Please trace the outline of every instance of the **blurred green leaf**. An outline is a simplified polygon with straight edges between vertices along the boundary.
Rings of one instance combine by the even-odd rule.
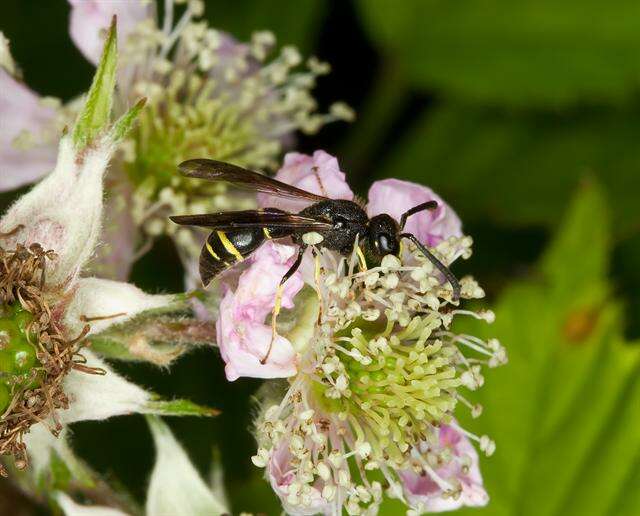
[[[73,140],[77,148],[82,149],[97,135],[108,126],[110,117],[116,80],[117,58],[117,41],[116,20],[114,16],[105,44],[101,58],[83,108],[78,117],[73,132]]]
[[[462,105],[449,105],[424,115],[410,130],[402,142],[392,149],[380,168],[381,175],[405,178],[429,185],[445,197],[460,213],[464,220],[482,221],[488,217],[503,225],[545,225],[553,227],[558,222],[573,191],[583,178],[595,175],[605,187],[613,203],[616,236],[640,227],[640,212],[637,208],[637,180],[640,169],[640,154],[632,151],[640,140],[640,114],[603,109],[586,109],[574,114],[511,113],[500,110],[478,108]]]
[[[209,417],[218,415],[220,411],[213,408],[202,406],[185,399],[163,400],[158,397],[158,398],[148,403],[147,408],[151,413],[166,416],[205,416]]]
[[[254,468],[249,476],[248,474],[243,481],[237,481],[228,484],[229,497],[231,498],[233,514],[247,513],[252,514],[264,514],[273,515],[282,514],[282,506],[269,483],[259,471]]]
[[[280,45],[296,45],[303,51],[308,51],[312,46],[324,12],[325,4],[319,0],[240,0],[232,2],[216,2],[207,6],[206,15],[212,26],[228,32],[236,38],[242,40],[248,40],[254,31],[265,30],[273,31]]]
[[[510,364],[487,373],[487,382],[476,398],[486,407],[480,420],[464,422],[476,431],[492,435],[498,446],[496,455],[483,461],[482,470],[492,500],[487,508],[463,513],[482,515],[587,515],[640,514],[640,497],[631,496],[632,482],[640,477],[640,363],[640,346],[626,344],[622,336],[621,307],[613,298],[606,280],[610,250],[610,219],[601,192],[593,185],[582,189],[540,266],[538,278],[513,284],[504,294],[496,308],[496,323],[487,329],[480,325],[472,332],[497,336],[509,351]]]
[[[386,0],[358,0],[357,4],[368,31],[384,52],[400,61],[415,85],[426,88],[433,88],[471,100],[512,105],[560,105],[578,101],[617,102],[632,96],[636,89],[640,72],[640,61],[636,58],[640,52],[640,3],[630,0],[617,1],[608,8],[597,0],[571,0],[560,2],[549,0],[463,0],[454,2],[443,0],[406,0],[400,4]]]

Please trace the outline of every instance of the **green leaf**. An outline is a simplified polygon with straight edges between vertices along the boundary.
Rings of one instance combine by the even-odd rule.
[[[491,219],[499,224],[523,226],[538,225],[556,226],[572,193],[585,177],[595,176],[605,187],[609,197],[616,200],[613,209],[616,237],[637,228],[640,221],[640,212],[637,208],[637,175],[640,168],[640,153],[629,152],[640,139],[640,115],[616,110],[586,109],[574,114],[514,113],[496,109],[486,109],[465,105],[446,105],[424,115],[409,131],[403,141],[391,150],[381,166],[381,175],[408,179],[431,186],[455,207],[465,221]]]
[[[356,4],[367,29],[382,51],[400,62],[415,85],[424,88],[440,90],[469,100],[512,105],[557,105],[587,101],[614,103],[632,98],[636,91],[640,69],[640,33],[638,26],[640,3],[632,0],[621,0],[604,12],[602,2],[595,0],[523,0],[516,2],[505,0],[461,0],[454,2],[439,0],[405,0],[400,4],[386,0],[358,0]]]
[[[73,132],[73,141],[78,149],[84,148],[95,137],[106,128],[109,123],[114,91],[116,82],[117,56],[117,41],[116,20],[115,15],[108,33],[103,52],[84,106],[77,119]]]
[[[483,416],[475,421],[464,420],[464,425],[481,434],[489,434],[497,443],[496,455],[481,462],[485,483],[492,500],[487,508],[463,513],[483,515],[588,515],[640,514],[640,497],[629,496],[633,482],[640,474],[640,351],[640,347],[623,341],[621,307],[612,297],[606,276],[609,262],[611,224],[601,191],[594,185],[581,189],[553,243],[543,258],[536,278],[514,284],[506,290],[496,308],[496,323],[488,329],[470,322],[471,333],[498,337],[509,351],[509,365],[486,373],[486,383],[474,399],[486,407]]]
[[[165,416],[204,416],[209,417],[218,415],[220,411],[216,409],[202,406],[185,399],[163,400],[159,397],[148,404],[149,413]]]

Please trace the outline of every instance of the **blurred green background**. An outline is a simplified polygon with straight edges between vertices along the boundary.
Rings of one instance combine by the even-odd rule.
[[[485,288],[499,319],[489,330],[473,329],[499,338],[510,352],[510,365],[488,373],[481,397],[486,413],[468,426],[497,440],[497,453],[481,465],[492,501],[486,509],[467,511],[480,515],[640,515],[640,319],[640,3],[636,1],[466,0],[207,0],[206,15],[211,24],[243,40],[254,30],[271,29],[283,44],[291,43],[333,64],[333,74],[321,79],[316,96],[324,107],[337,98],[350,103],[360,115],[355,123],[329,126],[314,138],[300,137],[298,149],[308,152],[320,147],[337,156],[350,181],[363,195],[374,178],[401,177],[431,186],[457,210],[476,245],[473,258],[453,269],[459,275],[472,272]],[[118,364],[119,371],[165,396],[179,396],[220,408],[224,413],[214,420],[172,419],[170,425],[204,474],[210,466],[213,444],[221,451],[233,512],[280,513],[279,505],[249,460],[255,446],[249,430],[252,413],[251,396],[260,382],[243,379],[228,384],[217,351],[203,348],[182,359],[169,371]],[[93,70],[71,43],[67,33],[69,7],[64,0],[4,0],[0,24],[29,85],[39,93],[70,99],[88,87]],[[73,445],[96,469],[125,485],[142,500],[153,461],[153,450],[144,419],[136,416],[102,423],[84,423],[74,426]],[[170,243],[162,241],[135,268],[133,281],[151,291],[180,291],[182,279],[179,263]],[[47,514],[16,494],[5,480],[0,480],[0,514]],[[383,506],[382,514],[403,514],[394,503]],[[0,197],[2,209],[20,192]]]

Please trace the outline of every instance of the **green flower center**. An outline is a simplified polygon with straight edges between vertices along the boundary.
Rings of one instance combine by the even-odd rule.
[[[162,89],[162,95],[151,99],[149,106],[141,114],[136,129],[132,132],[133,154],[127,157],[127,172],[132,182],[137,186],[144,185],[154,199],[162,189],[169,187],[184,193],[199,193],[193,188],[203,188],[202,183],[182,179],[176,171],[176,165],[187,158],[210,157],[223,161],[230,161],[242,166],[259,168],[271,165],[280,148],[279,142],[260,132],[254,113],[243,110],[237,99],[232,99],[229,93],[216,93],[216,82],[211,79],[204,79],[194,75],[187,78],[179,69],[168,76],[169,86]]]
[[[403,329],[397,323],[389,322],[385,330],[380,333],[368,335],[359,328],[352,329],[349,336],[338,337],[335,347],[340,366],[324,368],[328,381],[325,385],[323,406],[328,410],[338,413],[349,422],[357,439],[371,443],[374,460],[391,459],[401,463],[405,452],[413,445],[427,437],[433,425],[447,420],[456,405],[455,389],[461,385],[455,366],[457,348],[432,337],[432,332],[439,327],[439,318],[431,316],[417,316]]]
[[[36,357],[36,347],[31,343],[35,340],[33,334],[29,335],[30,327],[33,320],[32,314],[22,308],[18,302],[10,305],[3,305],[0,311],[0,413],[4,412],[9,405],[15,393],[20,390],[34,388],[40,385],[41,380],[36,370],[41,364]]]

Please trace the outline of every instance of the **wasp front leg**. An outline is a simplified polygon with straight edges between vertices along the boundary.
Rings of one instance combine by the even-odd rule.
[[[319,325],[322,321],[323,309],[323,297],[321,287],[321,275],[322,271],[320,259],[320,254],[318,250],[314,247],[312,250],[314,258],[314,270],[315,288],[317,295],[319,303],[318,316],[317,321]]]
[[[271,323],[272,333],[270,343],[265,356],[261,359],[260,363],[265,364],[271,352],[277,333],[276,323],[278,314],[280,313],[284,285],[287,281],[298,269],[302,261],[307,245],[303,244],[299,248],[296,259],[290,268],[282,278],[277,287],[275,297],[274,307],[272,313],[272,319]]]

